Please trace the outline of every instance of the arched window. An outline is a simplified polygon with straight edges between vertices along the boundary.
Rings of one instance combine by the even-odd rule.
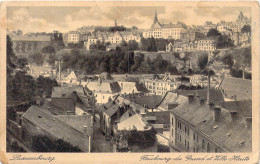
[[[210,152],[210,144],[208,142],[207,147],[207,152]]]
[[[205,141],[206,140],[202,139],[202,149],[205,149]]]

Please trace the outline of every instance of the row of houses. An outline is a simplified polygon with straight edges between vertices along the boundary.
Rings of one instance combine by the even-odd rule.
[[[220,88],[210,88],[199,90],[180,90],[168,91],[164,96],[154,95],[141,95],[133,94],[117,96],[104,105],[100,107],[101,122],[100,123],[102,131],[109,136],[113,136],[119,133],[123,130],[133,130],[136,126],[138,131],[143,131],[150,126],[155,128],[158,134],[167,139],[170,151],[189,152],[212,152],[216,153],[227,152],[250,152],[252,148],[252,98],[250,94],[244,94],[244,92],[249,92],[248,90],[252,84],[248,83],[239,83],[240,79],[231,79],[227,78]],[[231,87],[225,83],[234,83],[234,80],[242,88],[248,87],[245,91],[236,89],[237,86]],[[244,97],[239,96],[235,99],[227,99],[228,95],[232,94],[235,90],[238,95],[244,95]],[[222,94],[226,92],[229,94]],[[227,87],[230,89],[225,89]]]
[[[179,41],[172,43],[168,43],[170,44],[166,45],[166,52],[184,52],[201,51],[215,51],[216,49],[215,41],[216,40],[207,38],[208,39],[204,39],[187,42],[183,41]]]
[[[133,31],[126,31],[106,32],[101,32],[99,31],[95,33],[87,34],[81,34],[80,32],[76,31],[70,31],[64,35],[64,41],[65,45],[71,44],[69,43],[75,44],[79,43],[84,42],[84,45],[87,51],[91,49],[93,45],[97,44],[97,42],[102,43],[110,43],[111,46],[115,45],[119,45],[124,42],[128,43],[129,41],[133,40],[140,44],[141,40],[141,36],[140,33]]]

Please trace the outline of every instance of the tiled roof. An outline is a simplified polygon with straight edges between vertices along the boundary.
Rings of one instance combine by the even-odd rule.
[[[221,83],[220,85],[220,89],[222,89],[224,93],[224,95],[228,98],[239,100],[249,99],[252,100],[252,81],[250,80],[238,78],[225,77]]]
[[[162,96],[158,95],[151,95],[147,96],[139,95],[125,95],[127,96],[123,96],[127,99],[141,106],[144,106],[144,104],[148,106],[148,109],[157,108],[157,105],[161,102],[162,98]]]
[[[119,107],[119,105],[113,101],[111,101],[107,102],[104,106],[105,106],[104,113],[110,117],[116,113]]]
[[[252,117],[252,100],[244,100],[240,101],[231,101],[221,102],[215,103],[218,105],[232,112],[238,112],[239,114],[244,116],[245,117]]]
[[[92,116],[90,115],[59,115],[55,116],[56,118],[72,127],[77,130],[83,133],[87,132],[86,131],[85,127],[87,127],[87,130],[89,130],[93,127],[92,122],[93,124],[92,120]],[[92,135],[91,131],[87,133],[90,135]]]
[[[220,120],[216,123],[213,119],[213,109],[211,109],[207,103],[200,104],[199,99],[194,97],[194,100],[190,103],[186,101],[170,111],[199,131],[203,133],[213,141],[225,149],[230,152],[252,152],[252,134],[251,128],[246,126],[246,122],[244,117],[240,115],[235,121],[231,121],[231,115],[229,110],[221,108]]]
[[[16,36],[12,37],[12,41],[49,41],[47,42],[51,41],[51,40],[50,36],[46,35],[34,35],[30,36],[26,35],[21,35],[23,36]]]
[[[88,82],[87,84],[87,88],[92,91],[96,92],[100,92],[115,93],[120,92],[120,87],[118,83],[116,82],[101,82],[101,83],[97,81],[92,81],[94,82]]]
[[[135,127],[138,131],[144,131],[146,126],[146,125],[142,120],[138,114],[136,114],[132,116],[125,120],[124,120],[121,122],[117,124],[118,130],[131,130]]]
[[[156,118],[156,119],[155,123],[158,124],[170,124],[170,111],[162,111],[158,112],[150,112],[145,115],[145,117],[150,116],[155,116]]]
[[[47,111],[36,106],[32,106],[22,115],[23,119],[25,119],[29,121],[35,125],[35,126],[40,128],[42,129],[51,135],[57,138],[62,139],[70,143],[75,146],[79,146],[78,147],[83,150],[87,150],[84,144],[81,144],[86,140],[84,136],[86,136],[84,134],[65,123],[56,118],[56,117]]]
[[[71,86],[67,86],[57,87],[53,87],[53,89],[51,97],[54,98],[60,98],[64,97],[71,98],[71,96],[74,91],[76,91],[78,95],[83,95],[85,94],[83,86],[79,85],[75,85]]]
[[[187,96],[190,94],[194,94],[194,96],[200,97],[200,99],[206,100],[207,98],[208,91],[207,89],[204,89],[200,90],[178,90],[178,92],[180,95]],[[216,89],[210,89],[210,101],[215,102],[220,102],[224,101],[224,99],[223,95],[221,91]],[[175,92],[177,92],[176,90]]]

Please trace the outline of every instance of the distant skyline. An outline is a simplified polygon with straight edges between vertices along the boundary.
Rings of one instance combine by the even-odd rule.
[[[135,26],[142,29],[146,29],[150,28],[153,21],[155,11],[157,11],[158,18],[161,23],[171,23],[182,22],[188,25],[203,25],[207,20],[216,23],[222,20],[227,21],[235,21],[239,13],[242,11],[245,16],[251,17],[250,8],[242,7],[177,7],[169,7],[165,6],[153,7],[141,7],[131,6],[127,7],[123,6],[111,7],[101,7],[97,6],[85,7],[36,7],[7,7],[7,28],[11,31],[21,29],[23,33],[34,32],[51,32],[54,30],[65,32],[71,31],[83,26],[113,26],[116,18],[118,26],[123,25],[127,27]]]

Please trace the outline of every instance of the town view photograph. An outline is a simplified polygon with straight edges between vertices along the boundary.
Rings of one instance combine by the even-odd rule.
[[[250,7],[190,6],[175,7],[163,5],[157,6],[97,6],[7,6],[6,14],[6,71],[6,152],[82,152],[93,153],[116,152],[120,153],[129,152],[168,152],[217,153],[252,152],[252,76],[251,33],[252,17]]]

